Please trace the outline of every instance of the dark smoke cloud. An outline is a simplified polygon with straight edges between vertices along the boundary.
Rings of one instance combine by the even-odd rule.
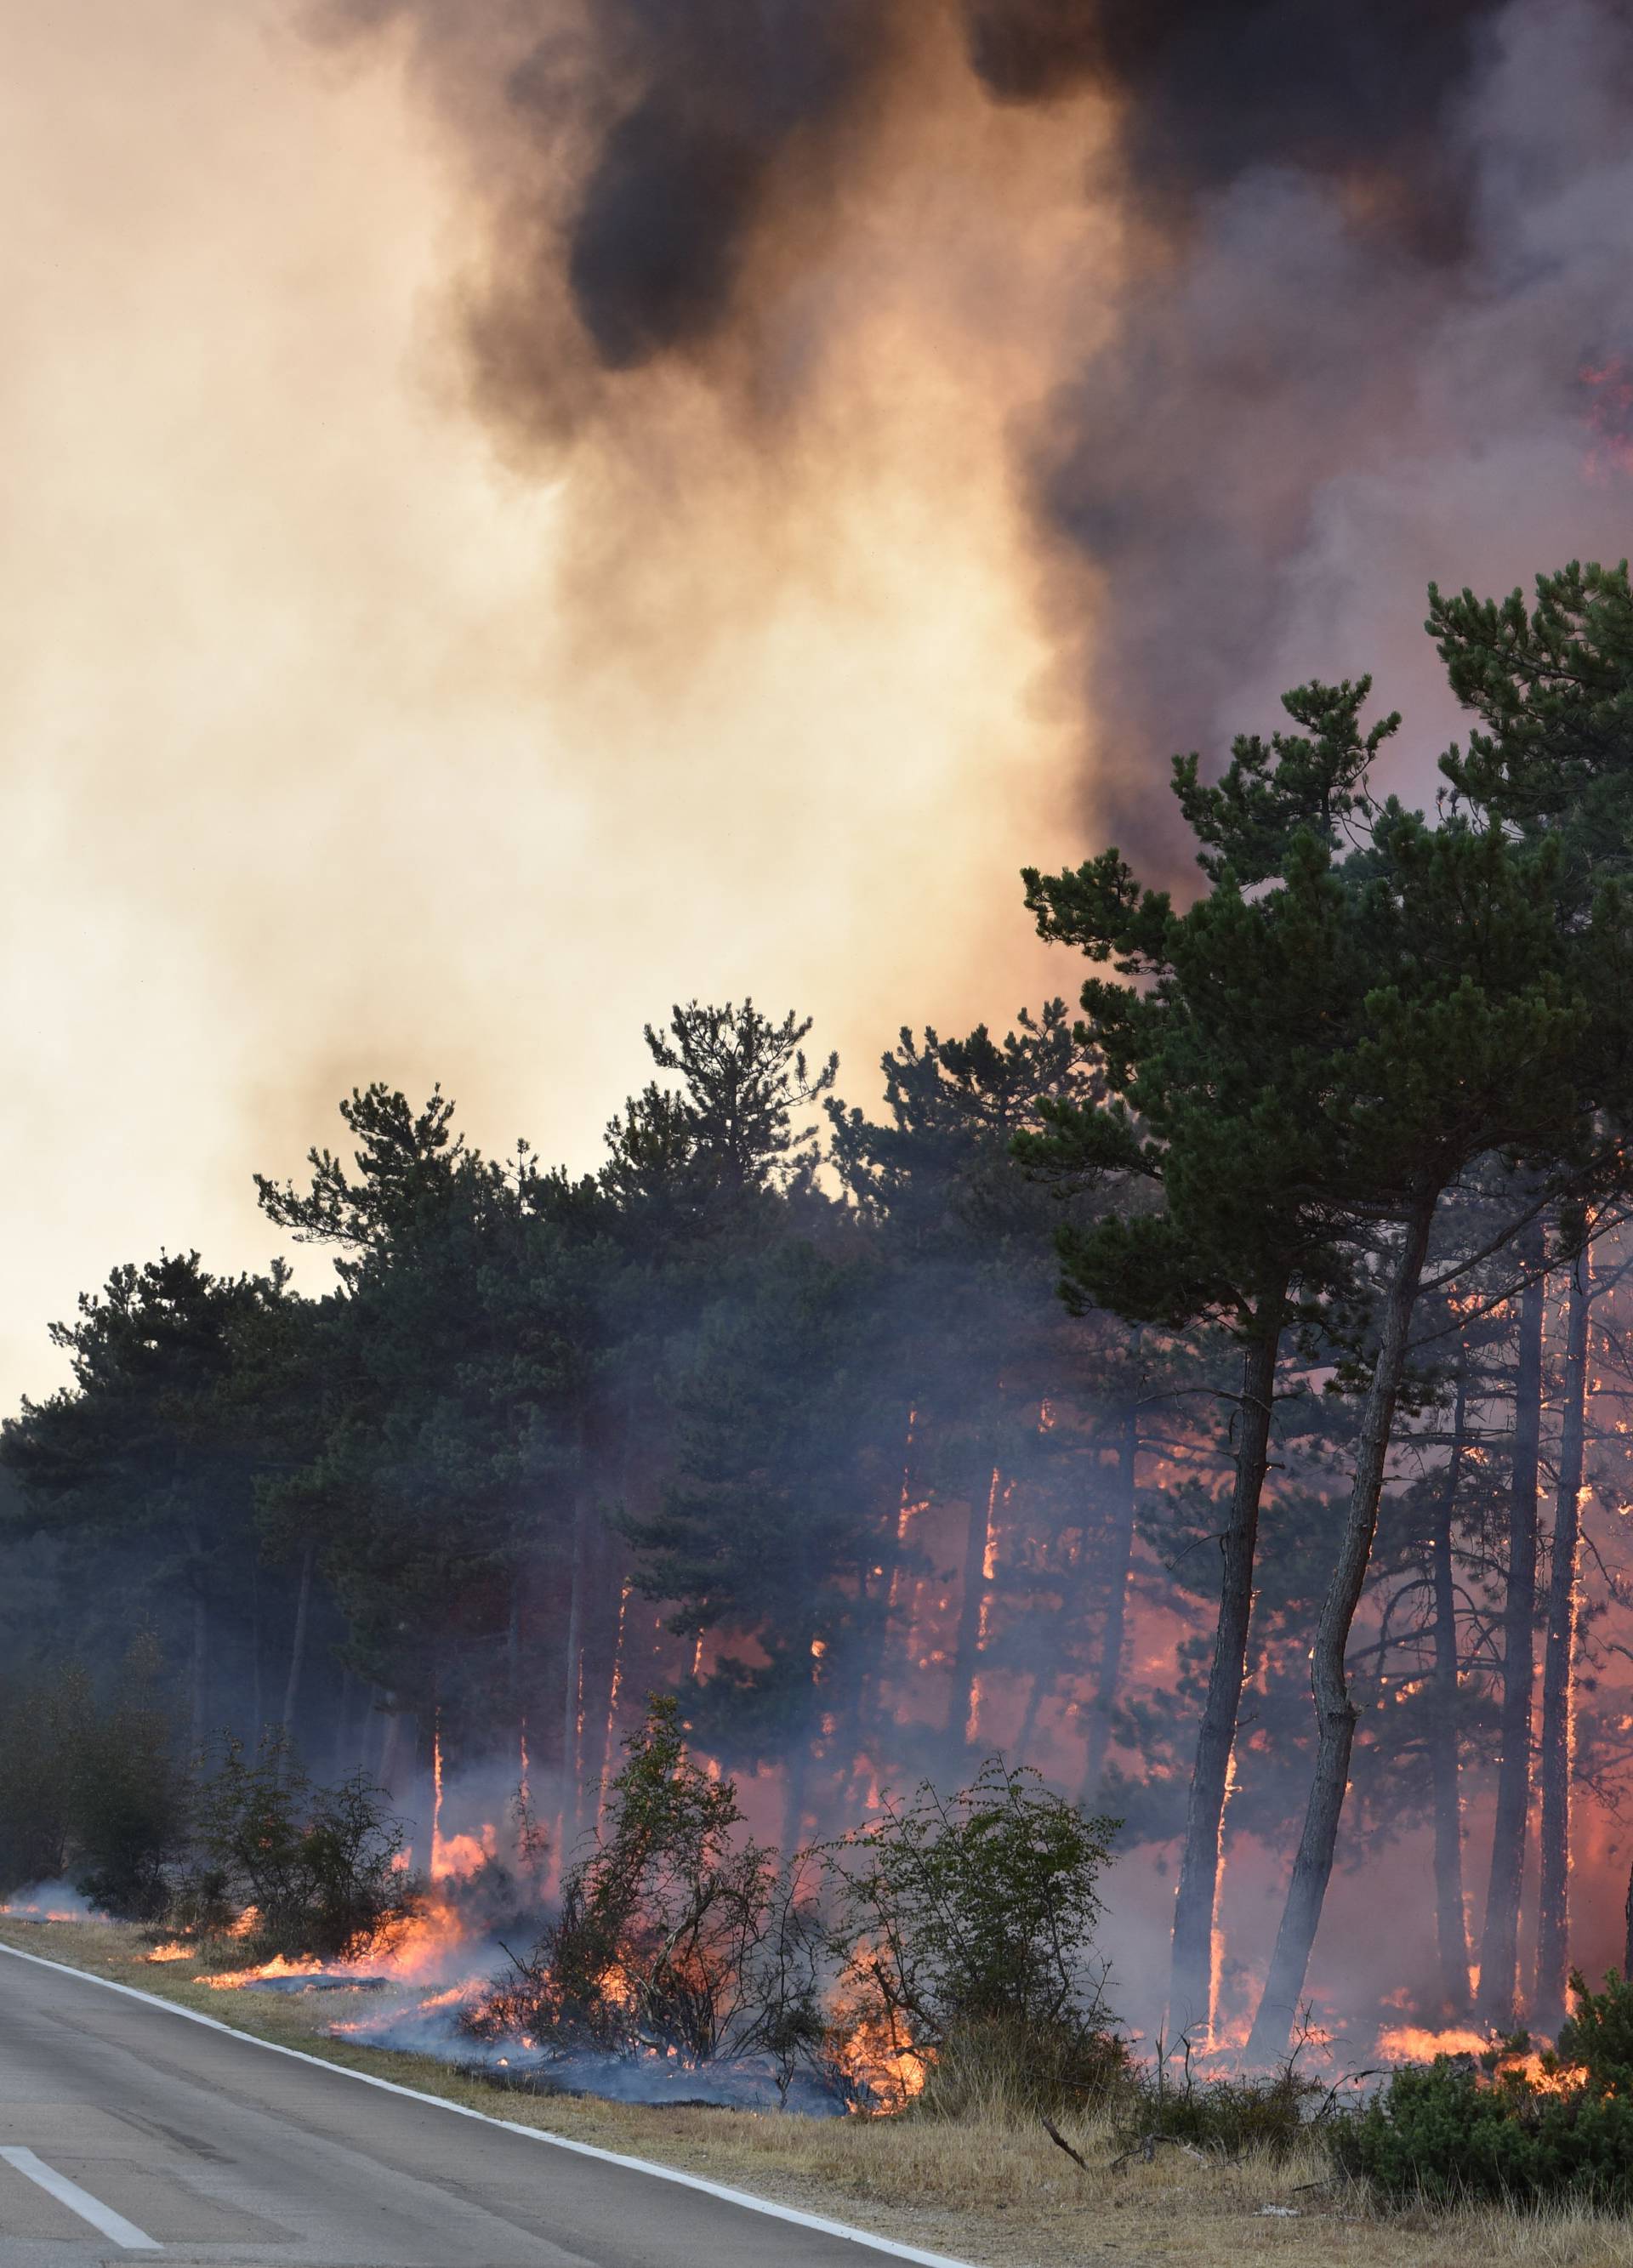
[[[615,511],[653,481],[683,517],[689,469],[642,389],[679,372],[699,382],[744,435],[794,415],[821,384],[824,341],[848,319],[843,295],[807,289],[836,237],[867,228],[868,193],[925,107],[946,100],[949,54],[973,100],[1052,115],[1071,100],[1111,99],[1117,114],[1115,179],[1084,180],[1084,204],[1116,202],[1135,247],[1109,343],[1074,367],[1060,335],[1036,342],[1035,413],[1019,434],[1066,666],[1078,673],[1096,750],[1085,766],[1097,821],[1167,856],[1166,754],[1264,716],[1227,714],[1237,700],[1270,698],[1269,668],[1363,667],[1389,655],[1334,649],[1357,624],[1357,578],[1387,576],[1401,624],[1415,623],[1423,577],[1500,580],[1563,552],[1615,548],[1607,490],[1584,488],[1580,367],[1631,334],[1621,247],[1629,25],[1615,0],[337,0],[328,24],[355,33],[405,25],[440,108],[459,128],[491,225],[467,291],[477,399],[503,431],[550,445],[609,432],[641,469]],[[643,541],[639,512],[617,541]]]
[[[616,372],[696,350],[748,314],[739,291],[750,245],[781,195],[826,201],[844,195],[843,143],[862,125],[889,132],[890,113],[872,101],[892,66],[911,54],[943,0],[536,0],[519,10],[488,0],[333,0],[321,20],[331,36],[411,24],[447,107],[477,139],[475,165],[505,222],[489,262],[477,340],[497,363],[525,347],[543,304],[565,295],[600,366]],[[1094,84],[1114,90],[1122,105],[1133,179],[1160,205],[1264,163],[1379,173],[1428,142],[1444,97],[1467,67],[1473,28],[1492,12],[1487,0],[1347,0],[1347,4],[1144,4],[1142,0],[947,0],[957,8],[970,68],[995,101],[1046,105]],[[530,359],[534,383],[548,396],[559,388],[558,342]]]
[[[1468,70],[1477,29],[1495,13],[1491,0],[963,0],[971,64],[997,99],[1031,103],[1054,99],[1092,80],[1113,87],[1127,107],[1127,142],[1136,180],[1164,200],[1267,162],[1332,170],[1378,167],[1408,154],[1415,158],[1447,93]]]
[[[728,320],[743,248],[767,196],[778,155],[793,139],[831,133],[883,53],[884,17],[873,0],[782,0],[746,11],[737,0],[702,0],[689,8],[669,0],[618,0],[599,14],[602,83],[630,88],[628,107],[617,107],[568,227],[567,275],[574,305],[604,364],[622,369],[707,336]]]

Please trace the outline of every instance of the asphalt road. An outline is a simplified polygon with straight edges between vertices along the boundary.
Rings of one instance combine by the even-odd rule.
[[[592,2155],[578,2154],[285,2055],[0,1948],[0,2268],[90,2268],[90,2264],[174,2260],[227,2268],[863,2268],[885,2252]],[[894,2257],[924,2261],[935,2256],[894,2247]]]

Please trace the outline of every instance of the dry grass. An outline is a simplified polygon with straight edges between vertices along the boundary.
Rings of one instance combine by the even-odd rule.
[[[1092,2264],[1171,2264],[1171,2268],[1214,2268],[1225,2262],[1323,2268],[1467,2268],[1470,2258],[1526,2268],[1633,2268],[1633,2221],[1573,2212],[1532,2217],[1493,2212],[1375,2214],[1356,2197],[1304,2188],[1327,2171],[1317,2150],[1282,2164],[1204,2165],[1171,2147],[1113,2174],[1108,2169],[1123,2139],[1097,2117],[1063,2121],[1062,2131],[1090,2164],[1081,2172],[1034,2124],[1016,2124],[991,2102],[955,2124],[912,2120],[829,2120],[519,2095],[465,2077],[428,2058],[378,2051],[324,2036],[323,2026],[369,2004],[366,1995],[224,1995],[194,1981],[186,1964],[147,1965],[136,1932],[106,1924],[24,1925],[0,1919],[4,1940],[196,2007],[243,2030],[471,2105],[506,2118],[691,2171],[993,2268],[1090,2268]]]

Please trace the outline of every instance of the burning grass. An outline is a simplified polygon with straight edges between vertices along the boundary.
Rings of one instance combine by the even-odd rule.
[[[992,2268],[1072,2268],[1162,2261],[1177,2268],[1215,2268],[1223,2260],[1347,2268],[1463,2268],[1471,2252],[1514,2268],[1633,2268],[1633,2221],[1576,2207],[1529,2215],[1496,2209],[1380,2213],[1351,2187],[1332,2185],[1326,2154],[1313,2139],[1296,2145],[1281,2161],[1251,2147],[1235,2165],[1170,2147],[1110,2169],[1129,2141],[1127,2117],[1108,2111],[1060,2114],[1056,2128],[1088,2163],[1082,2170],[1052,2141],[1036,2117],[1018,2114],[1001,2072],[968,2091],[957,2116],[831,2120],[514,2094],[477,2074],[420,2056],[372,2048],[329,2025],[369,2017],[372,2003],[358,1987],[324,1998],[215,1992],[183,1962],[148,1963],[149,1943],[137,1928],[97,1921],[32,1926],[0,1918],[0,1939],[181,2002],[245,2031],[528,2125],[705,2175]]]

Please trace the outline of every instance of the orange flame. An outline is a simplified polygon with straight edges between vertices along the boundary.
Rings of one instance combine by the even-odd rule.
[[[1403,2024],[1385,2029],[1378,2036],[1378,2051],[1388,2062],[1405,2064],[1430,2063],[1438,2057],[1467,2057],[1479,2060],[1496,2058],[1490,2075],[1495,2080],[1509,2075],[1522,2076],[1540,2093],[1570,2093],[1586,2079],[1585,2067],[1546,2060],[1541,2051],[1506,2051],[1500,2040],[1467,2028],[1450,2027],[1439,2030]]]
[[[852,2029],[840,2051],[840,2061],[850,2080],[864,2092],[868,2115],[883,2116],[900,2111],[924,2089],[928,2072],[927,2058],[902,2036],[892,2018],[870,2015]]]
[[[210,1977],[204,1980],[213,1990],[237,1990],[263,1979],[322,1974],[326,1964],[314,1957],[292,1962],[281,1954],[266,1962],[254,1967]]]

